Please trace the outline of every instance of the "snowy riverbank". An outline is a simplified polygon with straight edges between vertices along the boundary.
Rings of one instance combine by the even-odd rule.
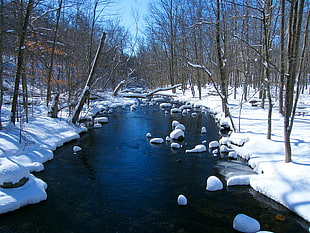
[[[237,140],[247,141],[243,147],[233,146],[239,155],[248,160],[250,166],[260,175],[238,177],[240,182],[244,184],[244,181],[257,191],[282,204],[308,221],[310,221],[310,136],[309,128],[310,124],[310,98],[309,94],[301,95],[299,103],[304,106],[307,113],[303,115],[296,116],[291,137],[292,151],[292,163],[284,163],[283,119],[278,112],[278,108],[274,106],[272,126],[272,136],[271,140],[266,140],[267,126],[267,107],[265,110],[258,107],[254,107],[249,103],[244,103],[242,107],[240,122],[240,132],[232,135],[231,137]],[[212,111],[221,113],[220,97],[209,95],[204,91],[202,100],[190,97],[188,92],[185,96],[179,96],[178,99],[200,104],[209,107]],[[240,99],[235,100],[230,98],[229,101],[231,110],[236,127],[238,128]]]
[[[238,177],[244,182],[245,180],[256,190],[281,203],[308,221],[310,221],[310,134],[308,130],[310,123],[310,114],[308,113],[303,116],[297,116],[295,122],[291,138],[293,154],[292,163],[284,164],[283,122],[275,107],[273,117],[272,140],[266,140],[267,124],[267,111],[258,107],[254,107],[249,103],[244,103],[241,114],[240,121],[240,133],[235,133],[232,137],[239,140],[247,141],[243,147],[234,147],[239,155],[249,160],[249,164],[260,174],[248,177]],[[0,158],[7,158],[25,166],[30,172],[43,170],[43,163],[53,158],[53,150],[62,145],[66,142],[77,138],[84,129],[69,124],[63,119],[53,119],[46,116],[47,112],[44,105],[34,107],[34,117],[30,117],[29,124],[23,123],[21,137],[22,141],[20,145],[20,125],[14,126],[5,124],[5,129],[0,132]],[[36,193],[29,191],[28,200],[13,198],[12,190],[0,188],[0,213],[10,211],[25,205],[35,203],[46,199],[46,184],[42,180],[38,183],[28,181],[26,185],[16,188],[16,192],[29,190],[27,185],[34,185],[41,191]],[[178,90],[175,99],[205,106],[218,113],[217,117],[221,118],[221,103],[219,97],[209,94],[210,89],[203,89],[202,100],[192,97],[191,92],[187,91],[184,95]],[[96,106],[116,106],[133,104],[135,99],[107,98],[106,101],[99,101]],[[240,100],[229,100],[235,124],[238,128],[238,120]],[[302,95],[300,101],[304,105],[310,108],[310,95]],[[10,109],[3,108],[3,116],[8,116]],[[15,182],[23,177],[15,177],[11,180]],[[26,174],[27,178],[32,179],[34,175]],[[12,201],[16,201],[11,205],[7,204]]]
[[[9,106],[3,106],[2,113],[2,117],[4,129],[0,131],[0,214],[15,210],[25,205],[37,203],[46,199],[47,197],[46,189],[48,184],[37,178],[30,172],[38,172],[44,169],[44,163],[49,160],[53,159],[53,152],[56,148],[61,146],[65,143],[79,138],[81,133],[88,129],[69,124],[64,118],[51,118],[47,116],[47,109],[44,102],[40,105],[33,106],[33,115],[29,117],[29,123],[24,123],[17,122],[16,126],[9,123],[10,110]],[[100,106],[116,106],[135,103],[134,99],[110,98],[105,101],[100,101]],[[92,115],[92,111],[96,111],[98,105],[89,109],[84,109],[84,116]],[[13,185],[16,188],[2,188]],[[23,180],[27,182],[22,186]]]

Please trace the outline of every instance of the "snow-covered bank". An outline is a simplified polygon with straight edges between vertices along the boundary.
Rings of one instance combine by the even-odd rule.
[[[19,187],[12,188],[0,188],[0,213],[8,212],[29,204],[34,204],[47,199],[46,189],[48,184],[29,173],[32,172],[37,172],[44,169],[43,163],[53,158],[53,150],[71,140],[79,138],[79,135],[84,129],[73,126],[63,121],[42,116],[32,118],[31,116],[29,123],[24,123],[21,132],[17,126],[7,125],[0,133],[0,159],[2,159],[0,163],[1,183],[1,187],[6,183],[15,185],[20,180],[26,177],[28,180],[25,184]],[[16,167],[16,165],[12,171],[12,164],[19,164],[20,166]],[[9,175],[7,174],[10,169],[13,174]],[[25,170],[27,172],[19,172]]]
[[[4,128],[0,133],[0,214],[15,210],[25,205],[37,203],[41,201],[46,200],[47,196],[46,189],[48,184],[34,176],[31,172],[43,171],[44,167],[43,163],[49,160],[53,159],[53,152],[56,148],[61,146],[65,143],[79,138],[81,133],[87,130],[85,127],[78,127],[68,123],[65,119],[61,118],[56,119],[48,117],[47,110],[45,104],[34,106],[32,116],[29,117],[29,123],[21,122],[17,122],[15,126],[9,123],[9,117],[10,115],[9,106],[3,106],[2,113],[2,117]],[[134,103],[134,99],[106,98],[106,101],[101,101],[90,108],[83,110],[83,115],[87,117],[92,116],[102,108],[100,107],[113,108]],[[13,186],[14,188],[7,188]],[[26,181],[25,183],[20,181]]]
[[[254,107],[249,103],[243,103],[240,120],[241,124],[240,133],[234,133],[231,137],[239,144],[245,143],[243,147],[233,146],[239,155],[245,158],[259,175],[241,176],[229,184],[249,184],[256,190],[281,203],[308,221],[310,221],[310,175],[309,171],[310,165],[310,135],[308,130],[310,123],[310,113],[301,116],[297,115],[291,137],[293,154],[291,163],[284,164],[283,122],[282,118],[277,112],[277,108],[274,109],[272,127],[272,140],[265,139],[267,130],[267,111],[258,107]],[[53,150],[65,142],[79,137],[79,133],[85,129],[70,125],[63,119],[55,119],[49,118],[43,106],[39,106],[28,124],[22,124],[22,144],[19,143],[20,132],[18,123],[15,127],[6,125],[4,130],[0,131],[0,157],[5,157],[24,166],[30,171],[39,171],[43,169],[43,162],[53,158]],[[192,97],[190,90],[183,94],[179,89],[173,99],[191,103],[196,106],[206,106],[214,113],[218,119],[222,118],[220,97],[210,95],[211,89],[203,89],[202,100]],[[94,102],[92,108],[83,110],[83,116],[87,117],[92,116],[97,111],[114,111],[117,107],[134,104],[131,109],[136,108],[135,99],[116,97]],[[238,126],[239,108],[240,100],[229,99],[230,106],[235,124]],[[11,193],[24,187],[9,189],[0,188],[0,213],[5,201],[2,197],[13,197]],[[301,95],[301,102],[310,108],[310,95]],[[22,205],[35,203],[33,193],[29,192],[30,201],[26,202],[18,202]],[[41,201],[46,199],[46,191],[40,197]],[[36,187],[47,187],[38,183]],[[27,183],[31,184],[29,179]]]
[[[282,204],[308,221],[310,221],[310,136],[309,128],[310,124],[310,98],[309,94],[302,94],[299,103],[306,109],[306,114],[296,116],[291,137],[292,151],[292,163],[284,163],[283,118],[278,112],[278,108],[274,106],[272,125],[272,140],[266,140],[267,126],[267,107],[265,110],[258,107],[254,107],[248,102],[243,104],[240,119],[240,132],[232,135],[235,139],[246,141],[243,147],[233,146],[239,155],[248,160],[249,164],[259,175],[247,177],[239,177],[240,181],[249,180],[250,186],[257,191]],[[219,113],[216,117],[221,119],[221,102],[219,97],[212,95],[207,95],[212,91],[208,88],[203,90],[202,96],[202,100],[192,97],[190,91],[186,92],[184,96],[180,92],[177,99],[183,101],[188,101],[194,104],[200,104],[204,106],[209,107],[212,112]],[[240,99],[236,99],[229,98],[229,102],[235,125],[238,127],[240,104]]]

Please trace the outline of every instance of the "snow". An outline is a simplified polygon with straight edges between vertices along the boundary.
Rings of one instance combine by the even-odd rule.
[[[98,117],[94,118],[94,121],[100,123],[108,123],[108,117]]]
[[[171,148],[176,149],[182,148],[180,147],[182,146],[178,143],[175,142],[171,143],[171,146],[170,144]]]
[[[47,187],[47,184],[43,181],[37,178],[33,175],[30,175],[28,181],[22,186],[17,188],[11,189],[6,189],[0,188],[0,214],[15,210],[20,208],[21,207],[31,204],[35,204],[41,201],[46,200],[47,196],[46,192],[45,191]]]
[[[250,185],[250,178],[253,176],[257,176],[255,175],[239,175],[241,176],[236,175],[236,176],[229,177],[227,180],[227,186],[244,185]]]
[[[164,143],[164,139],[162,138],[152,138],[150,141],[150,143],[156,144],[160,144]]]
[[[196,145],[193,149],[186,150],[185,153],[197,153],[206,152],[206,150],[207,150],[205,145],[201,144],[198,144],[200,145]]]
[[[23,178],[29,178],[29,171],[24,167],[23,166],[12,161],[7,158],[0,158],[0,186],[1,186],[8,182],[13,184],[17,183]]]
[[[220,147],[219,146],[219,142],[217,141],[212,141],[209,143],[209,148],[211,149]]]
[[[179,129],[177,129],[173,130],[170,134],[170,138],[176,140],[180,140],[184,138],[184,134],[183,130]]]
[[[160,106],[162,108],[171,108],[172,106],[172,104],[170,103],[161,103]]]
[[[236,215],[233,221],[233,228],[239,232],[252,233],[260,231],[260,223],[255,219],[244,214],[240,214]]]
[[[219,178],[215,176],[210,176],[209,178],[208,176],[206,190],[209,191],[218,191],[223,189],[223,184]]]
[[[240,130],[237,124],[239,120],[240,101],[242,93],[241,90],[237,95],[240,99],[232,99],[233,94],[228,98],[231,113],[239,132],[232,134],[229,145],[240,156],[247,160],[250,166],[259,174],[255,176],[247,177],[238,177],[240,183],[250,184],[253,189],[282,204],[308,221],[310,221],[310,175],[309,171],[310,163],[310,133],[308,129],[310,124],[310,114],[296,116],[291,136],[292,156],[292,162],[288,163],[284,163],[285,155],[283,133],[283,117],[278,113],[277,102],[274,103],[272,118],[272,136],[271,140],[266,139],[268,109],[263,109],[259,107],[254,107],[249,103],[243,103],[240,119]],[[206,94],[214,90],[207,86],[202,92],[203,99],[201,100],[191,96],[189,90],[185,95],[179,94],[178,100],[194,103],[198,103],[209,108],[209,112],[214,113],[216,118],[220,123],[228,120],[222,116],[220,97]],[[301,95],[298,103],[306,105],[308,110],[310,107],[309,94],[302,94]],[[230,183],[239,183],[236,179]],[[304,92],[309,93],[309,89]]]
[[[310,222],[310,135],[309,131],[310,119],[309,111],[302,115],[296,115],[291,135],[292,157],[292,162],[284,164],[283,118],[278,112],[276,100],[274,103],[272,125],[272,136],[271,140],[266,139],[268,109],[262,109],[258,107],[253,107],[250,102],[243,103],[240,118],[240,128],[239,124],[239,113],[242,93],[238,92],[237,99],[232,99],[233,95],[229,96],[229,105],[232,116],[238,130],[230,136],[229,146],[240,156],[245,159],[259,175],[243,175],[232,177],[227,181],[227,185],[250,185],[253,189],[282,204],[306,220]],[[4,125],[4,129],[0,131],[0,155],[1,161],[10,161],[26,168],[29,172],[40,171],[44,168],[43,163],[53,158],[53,150],[67,142],[79,138],[79,134],[87,129],[69,124],[65,118],[54,119],[47,116],[47,110],[43,104],[35,107],[33,116],[29,118],[29,123],[22,123],[22,140],[19,144],[20,136],[19,123],[15,127],[4,120],[9,119],[10,112],[4,105],[1,113]],[[33,175],[28,173],[29,180],[21,187],[10,189],[0,189],[0,213],[11,211],[25,205],[39,202],[46,199],[46,183]],[[217,122],[229,122],[222,112],[220,97],[209,93],[214,93],[214,88],[208,86],[202,89],[202,100],[192,96],[189,89],[183,94],[180,89],[173,95],[174,100],[187,102],[189,106],[201,106],[213,114]],[[109,106],[114,103],[122,106],[135,104],[135,100],[131,98],[110,97],[112,93],[108,93],[104,101],[93,102],[93,106]],[[301,94],[299,103],[306,106],[306,110],[310,108],[310,101],[309,94]],[[175,139],[185,134],[182,130],[171,131],[170,138]],[[94,116],[95,112],[85,108],[81,116]],[[19,174],[9,180],[16,181],[26,170],[21,170]],[[255,97],[253,91],[249,96]],[[165,93],[171,93],[171,91],[161,91]],[[310,92],[306,89],[305,93]]]
[[[207,133],[206,127],[203,126],[201,129],[201,134],[203,134]]]
[[[171,124],[173,129],[175,129],[175,127],[179,124],[181,123],[177,122],[179,121],[173,120]]]
[[[174,128],[177,129],[182,129],[180,130],[185,131],[185,126],[183,124],[179,124]]]
[[[183,206],[187,205],[187,198],[182,194],[180,194],[177,199],[178,206],[179,205]]]
[[[83,150],[82,149],[80,146],[74,146],[73,148],[73,152],[76,153]]]

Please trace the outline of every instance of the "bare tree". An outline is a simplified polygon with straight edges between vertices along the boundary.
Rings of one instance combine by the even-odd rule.
[[[100,43],[97,50],[96,55],[93,62],[85,87],[81,96],[72,116],[70,120],[73,124],[76,124],[77,121],[83,106],[88,97],[90,93],[90,90],[94,81],[94,74],[98,63],[99,57],[101,54],[102,49],[104,45],[104,42],[106,37],[106,33],[104,32],[103,31],[100,41]]]
[[[268,122],[267,139],[271,139],[272,123],[272,113],[273,105],[271,91],[270,85],[271,87],[270,67],[271,69],[270,61],[271,39],[271,30],[273,14],[272,9],[273,5],[273,1],[271,0],[267,0],[264,4],[262,11],[263,29],[264,34],[263,35],[263,46],[264,50],[263,54],[264,60],[264,84],[267,92],[268,102],[269,103],[268,110]]]
[[[23,70],[24,57],[25,43],[28,25],[29,25],[29,21],[32,10],[33,10],[34,0],[29,0],[27,5],[26,12],[25,16],[23,17],[22,28],[19,37],[18,57],[16,58],[18,59],[17,63],[15,81],[13,96],[11,112],[11,121],[14,125],[15,124],[17,107],[18,102],[19,88],[20,81]]]
[[[58,30],[60,17],[61,15],[62,3],[64,2],[61,0],[59,0],[58,3],[57,13],[56,18],[56,22],[53,34],[53,40],[51,52],[50,62],[48,71],[47,88],[46,105],[48,106],[51,98],[51,94],[52,86],[51,81],[52,83],[52,77],[54,65],[54,61],[56,44]]]
[[[285,86],[286,88],[284,94],[285,98],[284,107],[284,131],[285,153],[285,162],[287,163],[291,161],[292,154],[291,149],[290,138],[293,126],[294,120],[294,116],[296,105],[294,107],[294,98],[298,98],[298,95],[294,97],[294,88],[299,71],[298,70],[300,59],[301,50],[300,52],[301,29],[303,21],[304,7],[304,0],[295,0],[290,2],[290,10],[288,20],[288,44],[287,48],[288,64],[287,74],[285,82]]]

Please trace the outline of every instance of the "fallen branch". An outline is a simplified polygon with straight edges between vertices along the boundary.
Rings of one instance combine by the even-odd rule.
[[[178,84],[170,87],[162,88],[158,88],[150,92],[145,94],[141,94],[133,93],[123,94],[122,97],[131,98],[147,98],[154,95],[158,92],[161,91],[165,91],[169,90],[182,86],[182,84]],[[163,95],[167,96],[171,96],[173,95],[167,94],[160,94]]]

